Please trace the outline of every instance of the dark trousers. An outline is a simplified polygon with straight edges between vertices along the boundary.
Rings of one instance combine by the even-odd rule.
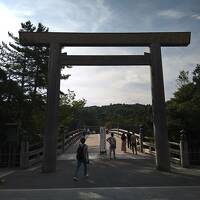
[[[86,177],[87,173],[87,163],[88,162],[84,161],[77,160],[77,164],[75,173],[75,177],[78,177],[79,170],[82,164],[83,164],[84,168],[84,174]]]
[[[131,148],[131,140],[129,138],[127,141],[128,144],[128,148]]]

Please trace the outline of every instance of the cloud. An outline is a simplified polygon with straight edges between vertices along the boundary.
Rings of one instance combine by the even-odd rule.
[[[167,9],[169,10],[163,10],[158,12],[158,16],[165,17],[165,18],[178,19],[185,17],[187,15],[183,12],[171,9]]]
[[[200,20],[200,14],[196,14],[192,15],[192,18],[199,20]]]
[[[61,90],[65,91],[69,88],[75,92],[79,98],[83,97],[88,100],[86,105],[95,105],[91,103],[96,101],[96,105],[125,102],[126,103],[136,103],[138,102],[147,104],[151,102],[150,79],[150,72],[149,67],[135,66],[128,66],[102,67],[97,67],[93,66],[87,67],[80,66],[76,66],[71,69],[67,70],[72,76],[66,81],[62,81]]]
[[[11,10],[5,5],[1,3],[0,4],[0,10],[1,16],[0,25],[1,29],[0,34],[0,42],[3,41],[8,42],[9,40],[8,35],[8,31],[12,32],[16,34],[19,29],[20,25],[20,18],[17,18],[13,12],[12,10]]]
[[[64,0],[55,1],[53,0],[37,0],[33,1],[21,0],[14,3],[15,4],[4,3],[8,12],[15,18],[21,19],[20,23],[25,21],[30,20],[34,23],[42,22],[44,25],[49,27],[51,31],[66,31],[77,32],[83,31],[92,32],[100,30],[102,26],[106,24],[109,20],[110,16],[112,16],[110,7],[106,4],[104,0],[89,0],[85,1],[79,0],[74,1]],[[1,18],[3,15],[1,11]],[[5,8],[2,9],[5,10]]]
[[[191,45],[186,48],[167,48],[163,55],[163,65],[166,93],[166,100],[170,98],[176,87],[176,77],[181,69],[189,70],[199,62],[199,40],[198,38],[199,28],[198,24],[200,17],[196,4],[184,0],[180,5],[173,1],[165,3],[151,2],[147,0],[138,2],[129,0],[121,1],[109,0],[111,1],[101,0],[73,0],[61,0],[57,1],[53,0],[26,0],[12,1],[3,0],[4,4],[0,2],[0,8],[1,18],[0,25],[2,29],[0,33],[0,38],[5,41],[7,37],[7,30],[17,34],[20,27],[20,23],[29,20],[36,25],[40,21],[52,31],[83,32],[103,32],[107,31],[112,32],[131,32],[176,31],[192,31]],[[87,101],[87,105],[100,105],[114,103],[151,103],[150,72],[148,67],[127,67],[123,66],[111,67],[84,67],[76,66],[71,69],[65,69],[64,74],[70,73],[71,77],[65,81],[61,81],[61,88],[65,93],[67,89],[74,90],[78,98],[85,98]],[[110,55],[116,54],[127,55],[142,54],[147,49],[141,48],[116,48],[110,47],[102,48],[87,48],[69,47],[64,49],[70,55],[75,54]],[[173,19],[185,19],[178,22]],[[166,9],[170,7],[174,9]],[[162,20],[164,19],[170,19],[172,20]]]
[[[109,7],[105,2],[104,0],[97,0],[92,2],[95,2],[95,4],[91,4],[90,0],[89,3],[87,4],[86,2],[86,6],[90,8],[90,12],[93,17],[92,18],[93,23],[92,26],[92,32],[98,31],[102,25],[106,24],[109,20],[112,15],[111,9]]]
[[[57,1],[51,0],[47,4],[45,0],[39,3],[40,7],[35,6],[35,11],[40,18],[36,18],[49,26],[50,30],[57,31],[65,31],[78,32],[82,31],[91,32],[98,31],[103,24],[105,24],[111,15],[111,12],[109,8],[105,3],[104,0],[90,0],[84,1],[80,0],[72,1],[61,0]]]

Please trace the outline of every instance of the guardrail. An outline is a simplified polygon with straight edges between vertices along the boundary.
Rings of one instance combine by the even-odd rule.
[[[188,156],[187,158],[188,152],[187,145],[186,141],[182,141],[181,139],[180,143],[173,142],[169,141],[170,160],[172,162],[177,164],[181,164],[183,167],[187,167],[188,165]],[[137,143],[139,147],[139,150],[145,153],[149,153],[150,154],[155,155],[156,150],[155,146],[154,139],[153,137],[141,137],[140,134],[135,134],[137,138]],[[111,132],[115,134],[119,137],[121,137],[122,133],[128,133],[128,131],[123,129],[112,129],[108,132]],[[130,133],[132,133],[131,131]]]
[[[32,166],[42,161],[43,157],[43,145],[41,144],[36,144],[28,145],[30,144],[26,141],[21,143],[20,158],[20,168],[27,168]],[[64,152],[69,146],[80,138],[83,132],[83,131],[78,129],[70,132],[64,132],[58,136],[57,141],[57,155],[58,155]]]

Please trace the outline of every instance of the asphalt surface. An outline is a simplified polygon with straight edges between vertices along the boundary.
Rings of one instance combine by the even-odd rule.
[[[161,187],[163,188],[158,187],[128,188],[90,188],[82,189],[84,188],[72,189],[58,189],[36,190],[16,190],[0,191],[0,198],[4,200],[67,200],[108,200],[199,200],[200,192],[200,187]]]
[[[78,182],[73,181],[73,175],[75,170],[76,162],[68,160],[66,161],[57,161],[57,169],[56,173],[42,173],[40,168],[36,169],[32,171],[24,170],[19,170],[12,174],[5,177],[5,182],[2,184],[0,184],[0,189],[36,189],[59,188],[84,188],[107,187],[135,187],[178,186],[200,186],[200,174],[195,175],[187,174],[176,169],[172,169],[172,172],[162,172],[155,169],[154,161],[149,159],[150,160],[135,160],[93,160],[89,165],[89,178],[85,178],[83,175],[83,170],[80,171],[80,176]]]
[[[61,159],[57,161],[57,169],[55,173],[41,173],[41,167],[39,166],[25,170],[16,170],[12,173],[4,177],[4,181],[0,183],[0,199],[6,200],[11,199],[22,200],[31,199],[29,200],[37,199],[48,200],[59,199],[108,199],[134,199],[163,200],[174,199],[178,200],[183,199],[195,200],[200,199],[200,169],[185,169],[178,167],[172,167],[171,172],[163,172],[155,170],[155,162],[153,157],[146,157],[142,155],[134,156],[127,152],[132,159],[122,159],[118,156],[118,160],[110,160],[106,157],[103,159],[91,159],[89,166],[89,177],[85,178],[83,175],[83,168],[80,172],[79,181],[75,182],[73,179],[73,175],[76,167],[76,161],[72,159]],[[98,149],[93,146],[93,154],[97,153]],[[73,148],[68,150],[73,154]]]

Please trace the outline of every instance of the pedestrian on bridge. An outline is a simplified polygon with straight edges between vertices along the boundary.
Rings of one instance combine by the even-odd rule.
[[[126,152],[126,137],[124,133],[123,133],[121,137],[122,144],[121,148],[121,152],[122,151]]]
[[[128,148],[131,148],[131,135],[130,131],[128,131],[127,136],[127,140]]]
[[[135,153],[137,156],[137,141],[135,133],[133,131],[133,134],[131,136],[131,144],[133,155]]]
[[[116,145],[116,140],[113,133],[111,133],[111,137],[107,138],[107,142],[110,144],[109,151],[109,155],[111,161],[111,154],[113,151],[113,158],[116,159],[115,153]]]
[[[88,173],[87,164],[89,164],[89,160],[88,147],[85,143],[86,139],[83,137],[80,139],[80,143],[77,150],[77,154],[76,156],[77,160],[77,164],[74,177],[72,178],[76,181],[78,181],[78,176],[79,170],[82,164],[84,167],[84,173],[85,177],[88,177]]]

